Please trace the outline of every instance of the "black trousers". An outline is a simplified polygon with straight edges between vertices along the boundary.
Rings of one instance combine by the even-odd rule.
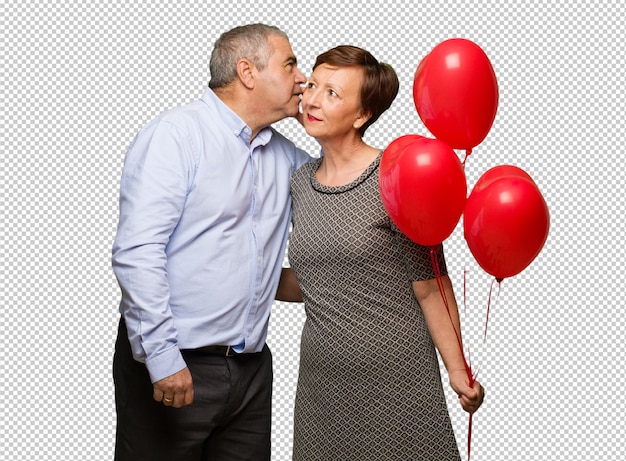
[[[117,419],[115,461],[266,461],[270,460],[271,396],[273,375],[271,353],[266,344],[262,352],[253,354],[241,354],[229,357],[191,350],[182,351],[183,356],[191,372],[194,388],[194,400],[191,405],[178,409],[165,406],[153,399],[153,387],[145,365],[133,359],[123,319],[118,330],[113,366]]]

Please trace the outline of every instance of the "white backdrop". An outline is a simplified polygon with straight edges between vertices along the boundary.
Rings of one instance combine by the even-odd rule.
[[[491,60],[500,85],[500,104],[492,130],[468,160],[466,171],[469,189],[486,169],[499,164],[514,164],[526,170],[539,185],[551,213],[551,232],[541,254],[525,271],[502,282],[500,297],[493,302],[486,347],[481,346],[482,322],[492,281],[472,260],[459,227],[446,242],[448,263],[460,303],[463,298],[463,272],[468,269],[466,337],[488,395],[474,422],[472,460],[624,459],[625,374],[623,280],[625,257],[621,228],[625,182],[622,176],[624,98],[624,9],[618,2],[468,1],[376,2],[362,3],[323,0],[307,3],[278,0],[270,3],[177,1],[0,1],[0,156],[0,460],[112,460],[115,418],[111,365],[120,294],[110,266],[110,249],[116,228],[118,186],[125,149],[137,130],[157,113],[199,97],[208,81],[208,61],[213,42],[222,31],[243,23],[262,22],[278,25],[288,33],[303,70],[307,75],[317,54],[341,43],[360,45],[395,68],[401,80],[400,94],[391,109],[369,131],[367,140],[380,148],[407,132],[429,135],[414,109],[411,81],[418,62],[436,45],[447,38],[464,37],[479,43]],[[272,460],[290,460],[292,411],[303,308],[297,304],[275,305],[268,338],[275,362]],[[278,124],[279,130],[316,155],[317,146],[292,119]],[[466,448],[467,419],[450,393],[449,406],[462,454]]]

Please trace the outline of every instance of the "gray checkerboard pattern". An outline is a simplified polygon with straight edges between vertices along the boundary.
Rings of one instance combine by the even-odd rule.
[[[110,267],[110,250],[117,223],[117,195],[124,150],[138,129],[157,113],[199,97],[208,80],[208,58],[213,42],[222,31],[242,23],[263,22],[278,25],[288,33],[303,70],[309,73],[316,54],[341,43],[360,45],[395,68],[401,80],[400,94],[389,111],[368,132],[368,142],[381,148],[403,133],[430,135],[415,112],[411,90],[416,65],[435,45],[448,38],[465,37],[478,43],[491,59],[500,85],[500,105],[491,131],[466,162],[469,189],[486,169],[499,164],[514,164],[528,171],[541,189],[551,213],[551,232],[541,253],[526,270],[494,287],[487,341],[482,343],[483,324],[492,282],[472,260],[459,226],[446,242],[448,266],[460,304],[466,299],[464,338],[487,392],[485,403],[474,419],[472,460],[625,459],[624,390],[625,384],[623,278],[620,274],[626,260],[621,228],[625,183],[622,172],[625,108],[624,7],[617,1],[498,2],[494,1],[353,2],[327,1],[300,3],[277,0],[269,4],[242,2],[140,2],[4,1],[0,4],[0,58],[0,326],[0,460],[112,460],[115,421],[111,364],[120,294]],[[303,313],[301,304],[275,304],[268,341],[274,354],[273,460],[290,460],[293,405]],[[466,453],[467,419],[448,387],[448,404],[461,452]],[[316,155],[318,147],[292,119],[276,126],[300,145]]]

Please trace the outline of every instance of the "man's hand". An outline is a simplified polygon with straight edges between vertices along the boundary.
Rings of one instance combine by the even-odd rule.
[[[180,408],[193,402],[194,395],[192,377],[188,367],[153,384],[153,397],[157,402],[161,402],[166,406],[170,406],[176,408]]]

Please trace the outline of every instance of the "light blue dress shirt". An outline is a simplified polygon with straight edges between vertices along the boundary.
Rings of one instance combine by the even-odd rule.
[[[146,364],[153,383],[186,367],[180,350],[213,345],[231,345],[239,352],[259,352],[265,343],[270,312],[280,275],[291,217],[290,178],[292,173],[312,158],[272,128],[263,129],[250,144],[251,129],[208,88],[200,100],[166,112],[145,126],[134,139],[127,151],[121,180],[119,224],[113,248],[112,265],[122,292],[120,311],[125,319],[134,358]]]

